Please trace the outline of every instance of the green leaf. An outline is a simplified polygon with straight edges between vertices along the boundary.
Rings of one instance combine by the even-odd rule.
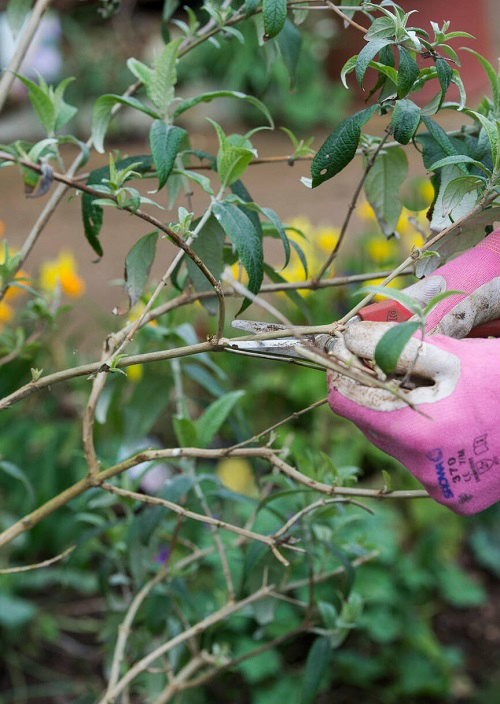
[[[313,704],[321,682],[326,674],[330,661],[332,652],[330,642],[327,637],[320,637],[315,640],[309,651],[306,663],[301,692],[299,700],[299,704]]]
[[[428,169],[432,163],[444,156],[451,156],[459,153],[454,144],[443,129],[433,120],[430,117],[423,115],[422,119],[428,131],[428,134],[419,134],[416,140],[422,143],[424,148],[423,155],[424,166]]]
[[[294,87],[296,73],[302,42],[302,34],[293,23],[287,17],[284,27],[277,37],[277,41],[280,51],[282,57],[289,74],[291,87]]]
[[[443,100],[449,87],[452,77],[452,69],[446,60],[442,58],[437,58],[435,62],[438,78],[441,86],[442,96]]]
[[[392,84],[397,85],[398,76],[398,72],[391,66],[384,63],[372,60],[369,64],[369,68],[374,68],[381,76],[389,79]]]
[[[465,107],[466,101],[466,94],[465,87],[462,80],[459,71],[453,68],[452,72],[452,76],[451,81],[458,87],[460,98],[460,102],[458,108],[459,111]]]
[[[288,265],[290,257],[290,244],[284,228],[283,224],[278,216],[275,211],[270,208],[261,208],[261,212],[270,220],[275,227],[283,244],[285,255],[285,262],[282,268],[284,268]]]
[[[452,165],[458,165],[459,167],[463,164],[469,163],[473,164],[489,174],[489,171],[481,162],[463,154],[448,156],[435,162],[428,167],[428,171],[435,171],[445,166]],[[467,169],[463,166],[461,170],[467,173]]]
[[[17,35],[21,28],[32,6],[32,0],[9,0],[7,4],[6,15],[9,26],[13,34]]]
[[[96,150],[100,153],[104,153],[103,141],[112,116],[112,110],[115,104],[118,103],[140,111],[156,119],[160,118],[158,113],[146,107],[138,100],[132,97],[127,97],[111,94],[106,94],[101,96],[97,99],[93,109],[92,124],[92,138]]]
[[[451,256],[462,251],[469,249],[482,240],[487,235],[487,230],[494,223],[500,221],[500,206],[488,208],[469,217],[465,223],[454,228],[437,243],[433,246],[439,252],[439,257],[434,257],[426,259],[418,259],[416,265],[416,273],[418,277],[426,276],[432,273],[438,266],[442,264]],[[473,204],[466,204],[466,207],[469,211]],[[460,213],[461,205],[457,208]]]
[[[428,315],[440,302],[448,297],[455,295],[468,295],[467,292],[459,290],[447,290],[435,296],[429,301],[425,307],[424,311],[424,315]]]
[[[98,238],[103,222],[103,212],[101,207],[95,204],[96,197],[84,192],[82,196],[82,217],[85,235],[90,245],[99,256],[102,256],[103,250]],[[135,170],[142,173],[146,172],[152,168],[152,159],[150,155],[132,156],[115,163],[115,168],[125,168],[133,163]],[[87,186],[99,186],[106,179],[110,179],[110,167],[106,166],[94,170],[90,172],[87,182]]]
[[[371,60],[385,47],[394,43],[392,40],[385,38],[375,39],[368,42],[363,48],[358,55],[355,69],[357,82],[362,88],[364,76]]]
[[[63,98],[64,93],[68,85],[76,79],[73,77],[68,77],[59,83],[59,84],[54,91],[54,109],[55,113],[54,126],[54,130],[57,131],[74,117],[77,112],[77,108],[66,103]]]
[[[167,44],[170,40],[170,34],[168,26],[168,23],[174,13],[177,9],[180,3],[179,0],[164,0],[161,23],[161,32],[163,40]]]
[[[442,195],[442,200],[443,214],[449,214],[463,199],[469,192],[478,190],[481,184],[481,180],[473,176],[463,176],[454,179],[447,184]]]
[[[28,600],[8,593],[0,593],[0,625],[6,629],[15,629],[17,632],[28,624],[36,614],[36,608],[34,602]]]
[[[451,164],[442,167],[438,172],[440,177],[439,184],[433,207],[430,228],[432,232],[438,232],[469,213],[476,204],[477,196],[476,192],[471,192],[465,195],[452,211],[445,214],[445,209],[443,205],[443,196],[449,183],[468,171],[463,167]],[[444,243],[442,239],[435,248],[439,251]]]
[[[498,161],[500,151],[499,147],[498,120],[490,120],[479,112],[471,111],[467,112],[475,117],[474,118],[480,122],[488,138],[492,156],[492,160],[494,164]]]
[[[251,221],[259,237],[262,238],[262,228],[258,213],[252,208],[257,205],[254,203],[251,195],[241,180],[237,180],[231,184],[230,188],[233,194],[235,194],[243,203],[247,203],[250,207],[246,207],[240,204],[240,208]],[[260,206],[256,206],[260,209]]]
[[[217,98],[233,98],[245,101],[252,105],[264,114],[270,126],[274,128],[274,121],[267,107],[259,100],[253,96],[238,91],[224,90],[219,90],[201,94],[181,102],[176,109],[173,114],[174,119],[190,108],[202,102],[208,103]]]
[[[458,55],[456,51],[450,46],[446,44],[441,44],[439,48],[444,53],[459,67],[461,66],[461,63]]]
[[[421,117],[420,108],[412,101],[408,99],[396,100],[391,121],[394,137],[400,144],[408,144],[413,137],[419,125]]]
[[[293,240],[289,240],[291,245],[296,252],[301,262],[302,267],[304,271],[304,276],[306,280],[308,277],[308,266],[306,258],[302,249],[298,243]],[[285,228],[288,229],[290,228]]]
[[[173,416],[172,420],[174,432],[178,443],[182,447],[197,447],[199,443],[197,428],[194,422],[190,419],[186,417]],[[181,492],[185,494],[185,491]]]
[[[311,164],[312,186],[313,188],[328,180],[344,169],[354,158],[361,134],[361,128],[375,113],[378,106],[374,105],[368,108],[358,112],[342,121],[321,146]]]
[[[131,72],[138,80],[144,84],[144,86],[148,85],[152,78],[153,70],[148,66],[134,57],[130,57],[127,61],[127,66]]]
[[[249,218],[241,209],[234,205],[217,202],[213,206],[214,215],[230,240],[235,246],[241,261],[249,277],[248,288],[254,295],[259,292],[263,278],[263,256],[262,241]],[[245,307],[251,302],[248,302]]]
[[[185,130],[177,126],[167,125],[161,120],[155,120],[151,126],[149,134],[149,142],[152,155],[158,178],[158,190],[162,189],[166,183],[172,171],[182,140],[188,134]]]
[[[481,583],[477,581],[469,574],[456,565],[452,564],[443,564],[436,573],[437,585],[443,599],[456,608],[477,608],[486,602],[487,594]]]
[[[274,37],[280,33],[284,27],[287,15],[287,0],[263,0],[262,5],[262,12],[265,34],[268,39]]]
[[[220,149],[217,158],[217,171],[220,179],[221,185],[225,187],[240,179],[249,164],[255,156],[255,152],[249,149],[238,147],[234,147],[227,144]]]
[[[215,278],[219,279],[224,267],[223,251],[224,245],[225,235],[224,231],[217,221],[214,216],[210,216],[196,238],[190,246],[205,264]],[[199,292],[213,290],[211,285],[205,276],[191,259],[187,256],[186,261],[187,270],[195,291]],[[202,305],[207,309],[210,314],[216,314],[218,309],[218,304],[215,298],[201,299]]]
[[[384,16],[375,19],[372,23],[365,35],[366,40],[394,38],[396,33],[396,27],[395,18]]]
[[[383,469],[381,470],[384,482],[383,490],[385,494],[386,493],[390,492],[392,487],[392,478],[390,473],[386,470]]]
[[[31,483],[25,472],[12,462],[5,460],[0,460],[0,470],[1,470],[11,477],[21,482],[25,489],[29,499],[30,504],[34,506],[35,500],[35,493]]]
[[[54,129],[55,113],[54,101],[49,93],[48,86],[40,75],[39,80],[39,84],[17,73],[14,73],[28,89],[28,96],[38,118],[48,133],[52,133]]]
[[[404,348],[412,336],[420,326],[420,322],[405,322],[396,324],[385,333],[377,344],[374,357],[377,364],[386,375],[392,373],[395,369],[400,356]]]
[[[342,82],[346,89],[350,88],[349,87],[346,80],[346,75],[354,70],[356,66],[358,55],[354,55],[348,59],[344,65],[341,70],[340,77]]]
[[[181,175],[193,181],[203,189],[207,193],[213,196],[214,194],[211,184],[210,178],[196,172],[184,169],[174,169],[173,173],[176,175]],[[170,180],[169,185],[170,187]]]
[[[147,93],[153,104],[157,109],[161,117],[164,118],[168,115],[169,108],[175,96],[174,87],[177,81],[176,66],[179,48],[182,39],[179,38],[168,43],[155,61],[149,82],[145,85]]]
[[[146,285],[155,256],[158,236],[158,230],[142,236],[131,249],[126,257],[125,266],[125,288],[129,297],[130,308],[138,301],[143,292]]]
[[[335,606],[329,602],[321,601],[321,599],[318,603],[318,609],[321,616],[322,621],[326,629],[330,630],[334,630],[337,624],[338,614],[337,610]]]
[[[490,82],[492,97],[493,98],[494,112],[496,117],[500,117],[500,78],[497,74],[494,68],[488,60],[476,51],[467,47],[461,47],[475,56],[480,62],[484,68]]]
[[[365,178],[364,188],[367,199],[374,211],[381,230],[387,238],[394,233],[402,208],[399,196],[399,190],[408,172],[408,162],[405,151],[399,147],[394,147],[383,151],[378,155],[372,167]]]
[[[208,447],[216,434],[241,397],[246,393],[242,390],[238,390],[229,393],[221,397],[212,403],[195,422],[200,447]]]
[[[259,6],[261,4],[261,0],[245,0],[245,15],[248,16],[252,15]]]
[[[419,68],[412,54],[408,50],[401,46],[398,46],[400,61],[399,59],[398,80],[397,84],[398,88],[398,97],[403,98],[410,92],[419,74]]]

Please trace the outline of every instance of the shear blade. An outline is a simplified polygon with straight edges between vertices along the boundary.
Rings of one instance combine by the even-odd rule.
[[[277,331],[287,329],[287,326],[280,324],[246,320],[233,320],[231,323],[231,327],[244,331],[252,333],[257,333]]]
[[[265,340],[237,340],[232,341],[231,347],[237,350],[268,354],[274,354],[289,357],[300,358],[300,355],[295,351],[295,347],[300,341],[294,338],[285,338],[287,339]]]

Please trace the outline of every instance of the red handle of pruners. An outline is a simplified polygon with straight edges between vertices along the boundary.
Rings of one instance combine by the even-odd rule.
[[[409,319],[413,314],[398,302],[393,300],[388,299],[383,301],[367,305],[358,312],[357,316],[362,320],[382,322],[403,322]],[[500,337],[500,318],[474,327],[466,337],[482,338],[491,336],[494,337]]]

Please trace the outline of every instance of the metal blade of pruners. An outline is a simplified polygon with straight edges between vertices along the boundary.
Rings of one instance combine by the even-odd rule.
[[[296,350],[297,346],[307,341],[319,347],[326,348],[329,342],[335,341],[330,335],[324,334],[305,334],[300,337],[292,336],[285,336],[278,338],[266,340],[243,340],[233,339],[230,346],[234,349],[239,350],[265,354],[278,355],[283,357],[302,358],[301,354]],[[230,324],[233,328],[253,334],[272,332],[289,329],[286,325],[244,320],[235,320]]]

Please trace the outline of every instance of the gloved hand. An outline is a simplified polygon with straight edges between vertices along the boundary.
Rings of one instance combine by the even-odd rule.
[[[328,375],[329,401],[332,410],[353,421],[375,445],[404,464],[423,484],[434,499],[459,513],[473,513],[483,510],[500,499],[500,339],[454,339],[438,333],[444,332],[459,337],[479,323],[500,318],[500,229],[474,248],[441,268],[434,275],[405,291],[425,303],[441,290],[460,289],[468,294],[445,298],[429,316],[426,329],[433,335],[427,338],[422,348],[420,339],[415,337],[407,344],[399,360],[395,373],[403,375],[410,371],[417,388],[401,392],[426,415],[419,414],[389,392],[360,384],[342,375],[333,373]],[[376,344],[392,324],[386,323],[358,322],[350,325],[333,351],[349,363],[359,363],[358,358],[373,361]]]

